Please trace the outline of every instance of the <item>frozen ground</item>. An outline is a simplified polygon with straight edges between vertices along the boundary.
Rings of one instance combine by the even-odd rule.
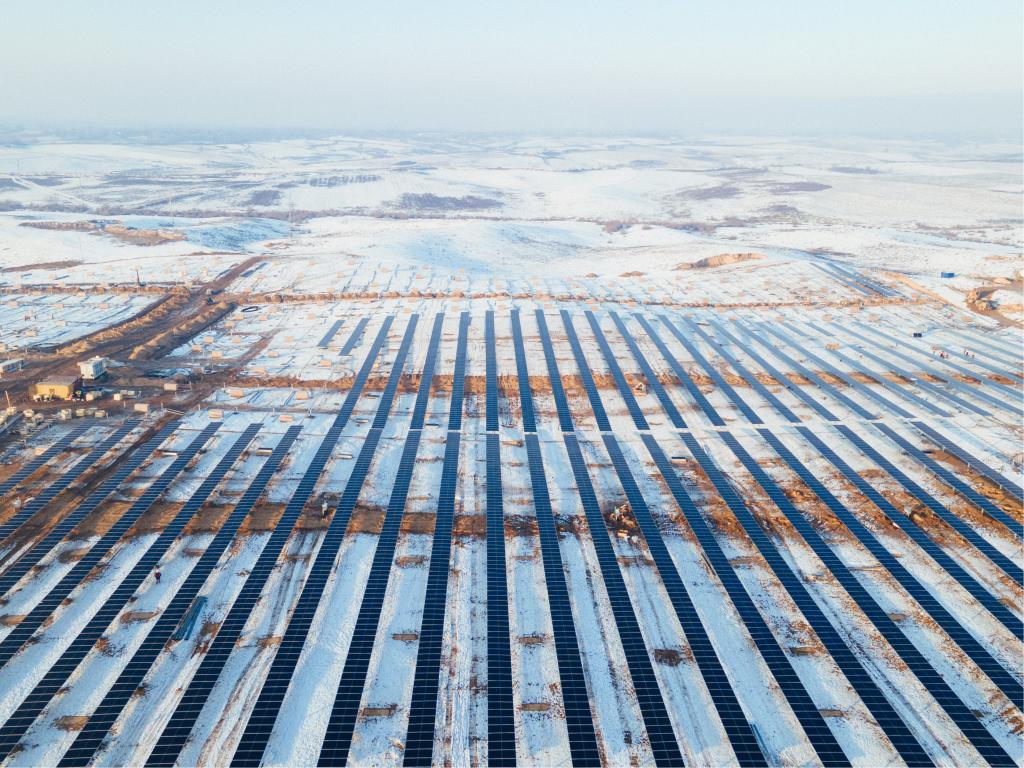
[[[685,765],[821,765],[835,749],[853,766],[1024,764],[1021,362],[1019,160],[1013,147],[867,141],[463,139],[419,137],[178,146],[40,143],[0,149],[0,343],[35,367],[58,365],[42,348],[114,329],[167,294],[181,302],[182,323],[213,306],[218,311],[144,364],[191,372],[175,399],[139,394],[154,405],[133,433],[30,516],[22,510],[81,462],[131,411],[113,410],[70,446],[44,454],[76,421],[22,429],[0,452],[0,531],[0,753],[5,765],[401,765],[573,765],[591,748],[604,766],[671,764],[673,746]],[[128,460],[129,443],[174,417],[173,432],[107,490],[101,483]],[[966,304],[969,291],[996,285],[995,305]],[[212,423],[219,429],[186,463],[183,451]],[[250,424],[260,432],[236,458],[227,451]],[[349,728],[352,741],[325,758]]]

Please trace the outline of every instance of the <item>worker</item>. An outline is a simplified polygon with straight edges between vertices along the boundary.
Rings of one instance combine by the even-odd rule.
[[[155,579],[158,584],[161,580],[161,572],[157,569],[154,573]]]
[[[326,519],[328,517],[329,509],[328,504],[326,500],[324,500],[321,507],[322,517]]]

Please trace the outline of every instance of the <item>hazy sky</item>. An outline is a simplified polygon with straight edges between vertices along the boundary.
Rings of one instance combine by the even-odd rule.
[[[946,133],[961,132],[1019,135],[1022,106],[1021,0],[859,0],[665,0],[577,1],[400,0],[267,2],[263,0],[34,0],[4,3],[0,36],[0,123],[60,125],[307,128],[349,130],[661,131]]]

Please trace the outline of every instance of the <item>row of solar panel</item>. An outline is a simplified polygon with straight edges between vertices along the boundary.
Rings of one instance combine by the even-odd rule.
[[[125,438],[139,424],[138,420],[130,419],[116,430],[105,440],[65,471],[55,480],[46,487],[36,492],[31,499],[24,503],[16,513],[0,527],[0,541],[7,539],[25,522],[38,512],[45,508],[50,502],[79,478],[100,459]]]

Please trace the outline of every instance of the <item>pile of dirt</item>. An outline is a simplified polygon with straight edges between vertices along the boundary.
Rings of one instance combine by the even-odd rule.
[[[766,258],[763,254],[751,252],[743,252],[741,253],[727,253],[703,258],[693,262],[683,262],[676,265],[673,269],[676,271],[713,268],[742,262],[752,260],[758,260]]]
[[[135,245],[146,246],[153,246],[171,242],[182,241],[186,239],[183,233],[174,231],[155,229],[136,229],[122,225],[111,224],[103,227],[103,232],[114,237],[119,240]]]

